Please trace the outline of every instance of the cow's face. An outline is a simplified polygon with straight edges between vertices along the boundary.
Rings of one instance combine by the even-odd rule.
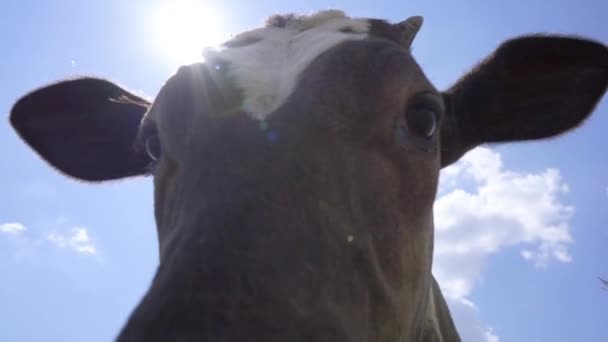
[[[154,175],[155,207],[162,261],[151,287],[125,327],[120,340],[241,340],[245,338],[273,341],[323,340],[342,341],[373,340],[416,340],[423,335],[446,335],[433,321],[448,316],[429,309],[433,236],[432,210],[439,170],[481,143],[546,138],[563,132],[582,122],[605,91],[608,80],[608,51],[604,45],[584,40],[558,37],[524,37],[507,42],[449,90],[437,92],[411,56],[409,46],[422,21],[418,16],[392,26],[384,21],[348,18],[334,10],[307,17],[275,16],[266,27],[239,35],[220,50],[207,51],[206,62],[183,67],[167,81],[152,104],[100,79],[78,79],[55,84],[27,95],[14,106],[11,121],[23,138],[49,162],[68,175],[87,180],[106,180],[150,172]]]
[[[161,255],[166,261],[176,258],[196,259],[212,269],[215,277],[235,273],[256,290],[260,297],[228,287],[205,292],[214,297],[224,291],[229,298],[222,306],[251,301],[260,312],[272,312],[277,305],[288,311],[279,316],[298,321],[291,310],[306,312],[327,311],[332,305],[340,316],[375,315],[381,331],[391,331],[403,319],[412,323],[414,314],[422,312],[429,286],[432,249],[432,207],[440,164],[439,129],[444,110],[443,96],[430,84],[409,52],[409,47],[382,36],[350,39],[351,33],[336,32],[348,38],[321,52],[294,76],[293,91],[284,100],[274,93],[266,96],[281,104],[269,113],[256,112],[255,98],[248,101],[246,93],[256,94],[264,91],[238,88],[246,76],[231,71],[237,61],[225,61],[221,52],[204,63],[183,67],[163,87],[145,119],[139,141],[141,146],[158,144],[158,161],[154,168],[156,217],[160,233]],[[179,272],[196,283],[205,281],[198,267],[190,265]],[[174,269],[159,274],[166,287],[178,287]],[[210,305],[204,299],[177,310],[177,316],[185,310]],[[340,291],[353,285],[353,294],[341,299]],[[374,303],[362,311],[355,308],[367,306],[368,296],[374,296]],[[400,303],[394,310],[383,312],[394,300]],[[264,300],[276,293],[278,303]],[[353,328],[347,335],[365,333]],[[306,51],[303,47],[294,46],[294,51]],[[166,289],[159,289],[158,296],[163,296]]]
[[[167,227],[167,231],[175,229],[177,217],[186,215],[171,208],[188,208],[186,212],[194,217],[211,205],[231,207],[239,199],[255,200],[258,212],[269,210],[267,203],[312,207],[310,214],[331,216],[335,223],[350,228],[341,233],[344,241],[365,235],[358,227],[370,234],[370,226],[390,226],[405,236],[393,240],[397,246],[409,240],[426,252],[422,260],[430,260],[431,210],[440,164],[439,129],[444,110],[443,96],[430,84],[409,52],[409,46],[403,46],[384,36],[350,37],[342,25],[331,26],[344,40],[322,51],[295,75],[286,73],[285,88],[293,81],[292,91],[283,98],[278,93],[267,93],[273,84],[261,90],[241,88],[241,84],[254,84],[245,71],[235,72],[231,70],[242,61],[233,59],[231,50],[216,54],[205,63],[182,67],[163,87],[145,119],[138,140],[139,146],[154,146],[159,161],[154,167],[157,219],[160,227]],[[295,62],[286,61],[273,77],[280,77],[282,68],[294,72],[290,64],[302,62],[296,58]],[[310,43],[314,36],[302,41],[296,39],[291,48],[295,51],[305,51],[295,43]],[[251,45],[262,44],[261,40],[231,49],[255,49]],[[281,34],[286,28],[270,27],[271,33]],[[430,262],[415,264],[427,272]],[[280,57],[286,58],[291,55],[279,50]],[[275,107],[269,114],[263,111]],[[300,34],[309,34],[310,28]],[[261,60],[259,67],[267,65]],[[161,244],[166,240],[162,233]]]

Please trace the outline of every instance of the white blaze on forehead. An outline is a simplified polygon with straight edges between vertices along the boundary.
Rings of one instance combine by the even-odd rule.
[[[241,46],[227,47],[217,51],[212,50],[206,51],[205,58],[209,64],[218,61],[230,62],[227,72],[244,94],[243,109],[254,118],[262,120],[269,114],[281,107],[295,88],[299,76],[314,59],[331,48],[345,41],[361,40],[367,37],[370,25],[367,19],[354,19],[347,17],[341,11],[326,11],[308,16],[300,16],[286,19],[284,27],[270,26],[253,30],[237,35],[233,42],[253,40],[253,43]]]

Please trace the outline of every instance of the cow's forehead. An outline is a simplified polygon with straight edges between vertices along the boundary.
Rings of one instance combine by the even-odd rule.
[[[269,114],[281,107],[295,88],[299,76],[320,54],[345,41],[363,40],[369,36],[373,20],[347,17],[343,12],[331,10],[305,16],[285,15],[277,15],[270,18],[264,27],[241,33],[217,49],[207,50],[204,55],[207,62],[214,68],[226,68],[226,72],[243,94],[243,110],[256,119],[262,120]]]

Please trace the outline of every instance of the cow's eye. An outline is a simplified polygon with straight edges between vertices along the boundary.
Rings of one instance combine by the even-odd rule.
[[[438,124],[438,117],[437,113],[430,109],[422,108],[412,108],[405,112],[405,121],[406,125],[409,132],[423,138],[428,139],[432,138],[437,128]]]
[[[147,171],[148,174],[152,174],[158,162],[162,155],[162,148],[157,127],[153,120],[144,119],[144,121],[141,126],[134,144],[137,153],[142,154],[144,158],[146,158],[148,162]]]
[[[396,135],[397,143],[402,147],[408,149],[415,149],[430,152],[436,152],[438,147],[437,140],[438,135],[437,133],[440,127],[440,121],[444,111],[444,105],[442,97],[438,93],[426,92],[415,95],[410,98],[405,108],[396,118],[397,125],[396,130]]]
[[[432,139],[439,126],[439,120],[443,111],[443,107],[440,98],[436,95],[428,93],[424,93],[416,96],[412,99],[404,111],[402,120],[401,121],[401,128],[405,130],[407,135],[427,139]]]
[[[157,133],[152,135],[148,136],[145,141],[145,146],[146,152],[149,157],[152,161],[158,161],[158,160],[161,156],[161,148],[160,141]]]

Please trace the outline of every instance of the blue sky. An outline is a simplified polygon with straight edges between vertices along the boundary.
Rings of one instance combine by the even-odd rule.
[[[604,151],[608,121],[608,98],[604,98],[588,123],[574,133],[546,142],[517,144],[478,149],[444,173],[436,208],[437,246],[435,272],[447,297],[464,340],[471,341],[605,341],[608,335],[608,291],[602,290],[596,276],[608,276],[608,155]],[[425,23],[414,44],[413,54],[436,86],[444,89],[506,38],[533,32],[570,33],[608,42],[608,27],[605,22],[608,1],[478,1],[456,2],[434,1],[308,1],[305,5],[280,1],[201,1],[204,12],[193,26],[202,26],[200,35],[181,35],[182,39],[170,39],[186,22],[167,19],[174,9],[159,1],[54,1],[4,0],[0,14],[0,40],[3,44],[0,77],[0,111],[7,117],[13,102],[26,92],[49,82],[77,74],[104,76],[153,97],[164,81],[191,52],[179,49],[210,41],[259,25],[268,15],[279,12],[304,12],[337,7],[354,16],[376,17],[396,21],[418,14],[425,16]],[[113,338],[148,286],[158,260],[155,227],[152,212],[152,186],[149,177],[90,186],[70,180],[51,170],[20,141],[6,122],[0,126],[0,144],[4,162],[0,170],[0,275],[0,341],[107,341]],[[196,10],[188,10],[192,18],[198,19]]]

